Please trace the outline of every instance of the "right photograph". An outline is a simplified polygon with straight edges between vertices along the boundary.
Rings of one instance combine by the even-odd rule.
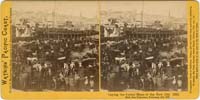
[[[100,58],[101,62],[101,90],[104,91],[187,91],[188,87],[187,68],[187,16],[186,1],[119,1],[101,1],[100,4],[100,17],[101,23],[100,28],[101,40],[100,38],[101,44],[100,48],[101,52]]]

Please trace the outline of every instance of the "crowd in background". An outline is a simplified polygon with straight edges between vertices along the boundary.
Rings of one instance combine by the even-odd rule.
[[[155,37],[142,37],[126,36],[122,37],[110,37],[111,39],[102,38],[101,43],[101,75],[101,86],[103,90],[114,91],[129,91],[136,90],[153,91],[157,90],[162,91],[167,91],[171,90],[178,91],[182,91],[187,90],[187,50],[186,48],[187,42],[185,37],[179,36]],[[98,53],[99,41],[96,39],[78,36],[76,37],[70,37],[66,38],[60,37],[59,39],[53,38],[44,38],[21,40],[13,41],[12,50],[12,87],[15,89],[31,91],[32,90],[38,90],[43,91],[47,90],[66,91],[99,91],[99,67],[98,61],[99,55]]]
[[[14,89],[30,91],[48,91],[52,90],[61,91],[97,91],[99,86],[98,87],[99,82],[98,65],[98,40],[89,37],[87,38],[80,37],[72,38],[65,38],[61,37],[60,39],[52,38],[42,38],[22,40],[14,41],[12,48],[12,86]]]
[[[101,78],[102,86],[103,90],[112,91],[136,91],[140,90],[145,91],[182,91],[187,90],[187,50],[186,46],[187,42],[185,37],[181,36],[176,36],[172,35],[174,36],[162,37],[163,36],[157,37],[145,37],[141,38],[132,36],[133,37],[116,38],[112,38],[109,40],[102,40],[101,47]]]

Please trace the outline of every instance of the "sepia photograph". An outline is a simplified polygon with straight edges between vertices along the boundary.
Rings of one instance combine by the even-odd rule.
[[[8,99],[146,99],[194,99],[199,97],[199,49],[198,45],[199,41],[199,3],[194,0],[163,1],[161,0],[105,0],[41,0],[32,1],[6,0],[2,2],[0,11],[1,21],[0,47],[1,63],[1,98]]]
[[[187,67],[187,15],[186,2],[182,1],[125,1],[102,1],[100,10],[101,20],[100,32],[101,38],[101,60],[101,87],[102,91],[187,91],[188,88]]]
[[[93,1],[47,1],[13,1],[12,4],[12,71],[12,91],[45,91],[43,92],[52,91],[89,91],[91,92],[100,90],[99,89],[99,34],[98,15],[97,2]]]
[[[22,1],[18,2],[13,2],[12,13],[12,90],[17,91],[99,91],[99,89],[102,91],[187,91],[188,80],[187,77],[187,30],[186,7],[186,2],[180,1],[164,1],[166,2],[158,1],[103,1],[99,2],[95,1],[51,1],[40,3],[43,1],[31,1],[29,2]]]

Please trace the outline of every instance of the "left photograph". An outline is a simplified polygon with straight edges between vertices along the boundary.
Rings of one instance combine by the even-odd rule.
[[[77,1],[47,1],[49,2],[41,1],[12,1],[12,13],[11,11],[12,18],[12,60],[12,91],[16,92],[25,91],[69,91],[75,91],[79,92],[84,91],[99,91],[99,35],[98,12],[98,3],[94,1],[83,1],[85,2]]]

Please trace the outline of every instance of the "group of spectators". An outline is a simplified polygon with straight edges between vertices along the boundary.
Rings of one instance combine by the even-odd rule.
[[[101,89],[111,91],[136,91],[140,90],[147,91],[183,91],[187,90],[187,39],[183,36],[176,35],[158,38],[156,37],[138,37],[127,35],[122,36],[124,37],[115,37],[101,38],[100,51],[101,62],[100,63],[101,73],[99,73],[99,52],[98,54],[99,46],[99,40],[91,37],[84,37],[80,36],[72,37],[46,38],[42,38],[21,40],[17,40],[12,43],[12,85],[13,89],[32,91],[48,91],[52,90],[61,91],[99,91],[99,74],[101,78]]]
[[[29,91],[87,91],[97,91],[99,86],[99,82],[98,49],[98,40],[90,37],[85,38],[80,36],[81,37],[76,37],[72,38],[62,37],[58,39],[54,38],[40,38],[34,39],[18,40],[13,42],[12,49],[12,78],[12,85],[13,89]]]
[[[157,37],[145,37],[137,38],[133,36],[131,37],[126,37],[120,38],[116,37],[108,39],[102,39],[101,46],[101,75],[102,89],[108,91],[183,91],[187,90],[187,45],[187,39],[183,36],[172,36],[156,38]]]

